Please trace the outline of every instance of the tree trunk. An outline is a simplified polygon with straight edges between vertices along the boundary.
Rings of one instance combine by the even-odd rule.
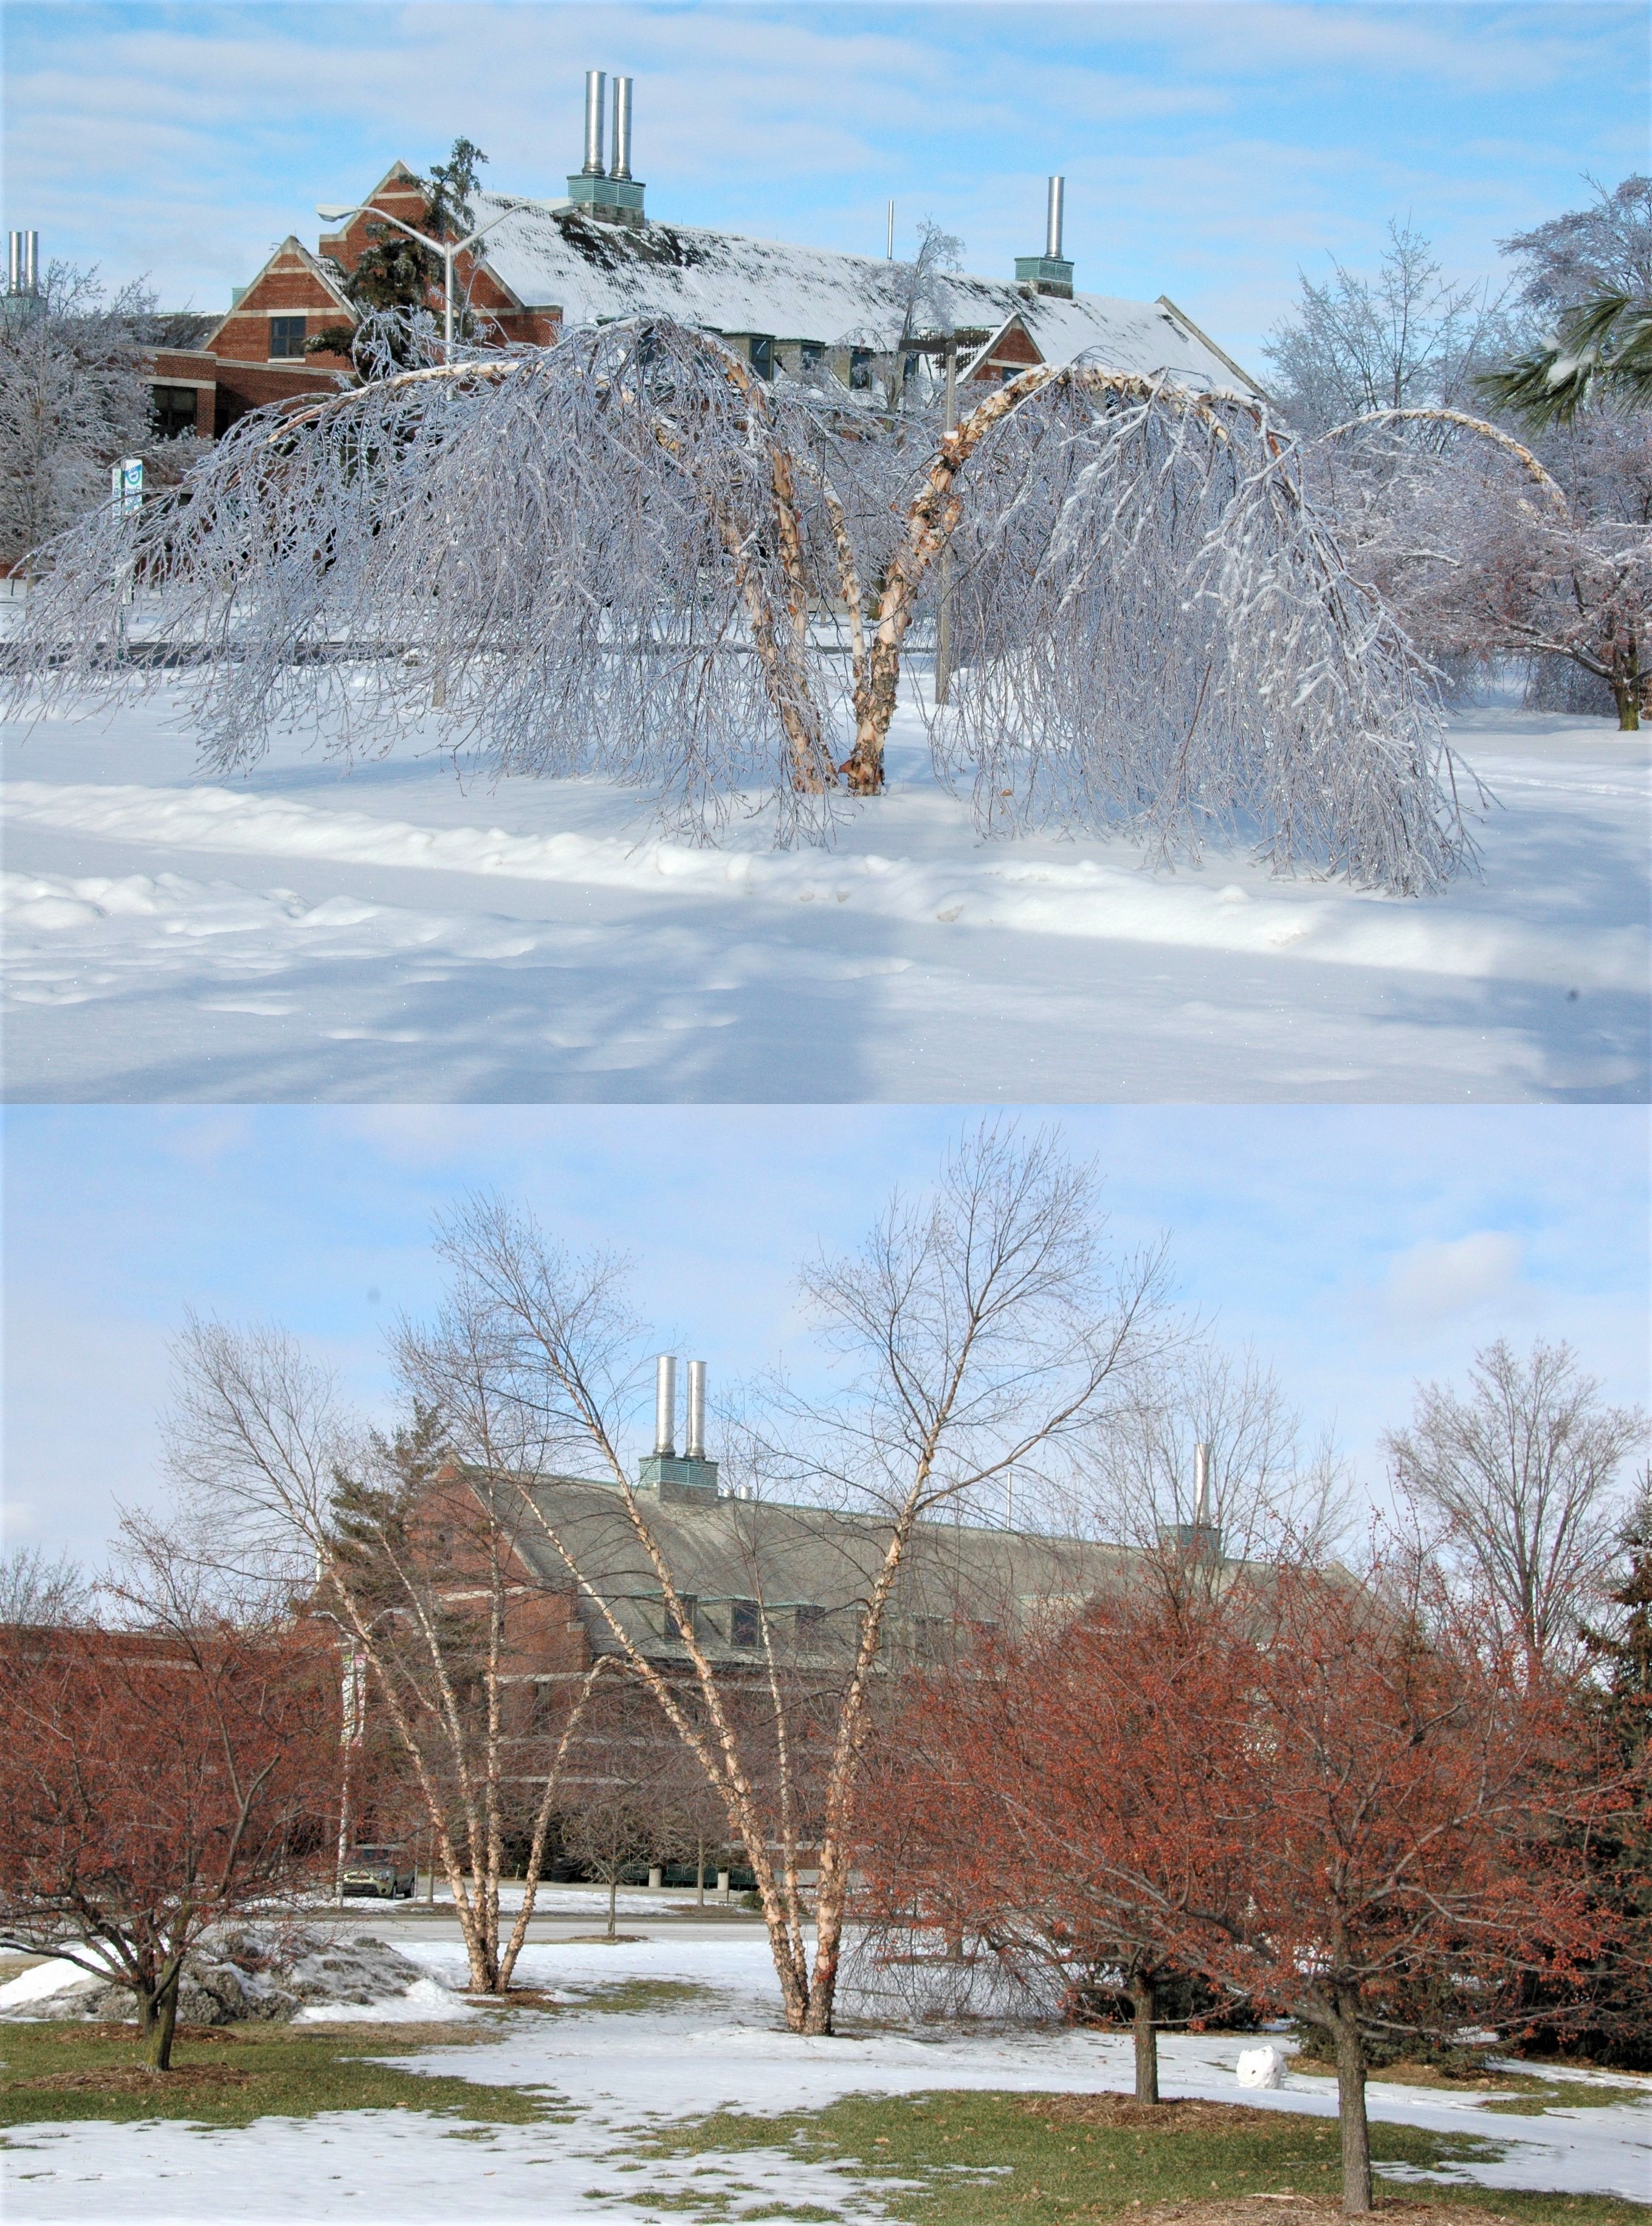
[[[176,2023],[178,1994],[181,1968],[179,1964],[150,1999],[140,1998],[140,2010],[147,2013],[143,2017],[147,2060],[151,2068],[162,2071],[169,2070]]]
[[[611,1873],[609,1884],[609,1897],[607,1923],[607,1937],[611,1941],[616,1937],[616,1919],[618,1872],[616,1867]]]
[[[1612,684],[1620,731],[1638,731],[1641,726],[1639,680],[1637,677],[1626,681],[1614,681]]]
[[[1160,2102],[1156,2026],[1157,1988],[1153,1976],[1137,1976],[1129,1994],[1132,2007],[1136,2102],[1157,2105]]]
[[[697,1840],[696,1875],[696,1905],[703,1909],[705,1902],[704,1881],[705,1841],[702,1833]]]
[[[1339,2009],[1335,2028],[1343,2178],[1343,2210],[1349,2216],[1363,2216],[1373,2209],[1369,2126],[1366,2105],[1366,2064],[1363,2041],[1352,2008]]]

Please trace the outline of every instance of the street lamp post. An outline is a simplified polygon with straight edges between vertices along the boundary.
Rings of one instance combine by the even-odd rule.
[[[443,266],[444,323],[444,359],[451,362],[454,340],[454,267],[456,255],[473,245],[515,211],[508,207],[459,241],[449,244],[430,238],[383,208],[372,205],[340,207],[318,205],[316,213],[325,222],[345,222],[359,214],[370,214],[393,226],[429,251],[442,257]]]

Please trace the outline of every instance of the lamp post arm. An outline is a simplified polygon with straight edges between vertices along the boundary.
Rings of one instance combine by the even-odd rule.
[[[454,340],[454,266],[456,255],[472,245],[515,211],[514,207],[505,208],[459,241],[449,243],[434,240],[387,211],[374,205],[362,205],[343,211],[329,209],[316,212],[330,221],[347,221],[353,217],[369,213],[386,222],[442,258],[443,266],[443,298],[444,359],[451,362]]]

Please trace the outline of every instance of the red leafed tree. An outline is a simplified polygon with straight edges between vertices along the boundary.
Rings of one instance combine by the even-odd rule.
[[[1346,2211],[1372,2207],[1364,2077],[1370,2038],[1494,2016],[1534,1969],[1553,1976],[1599,1946],[1557,1825],[1598,1797],[1566,1691],[1535,1682],[1483,1635],[1379,1581],[1361,1587],[1342,1573],[1280,1569],[1255,1582],[1239,1574],[1198,1614],[1175,1611],[1146,1586],[1094,1605],[1058,1639],[1007,1644],[928,1686],[902,1730],[911,1762],[904,1796],[892,1771],[886,1854],[869,1848],[867,1868],[886,1911],[917,1907],[931,1923],[1087,1968],[1110,1965],[1137,2008],[1139,2091],[1147,2092],[1153,1988],[1174,1969],[1323,2030],[1337,2059]]]
[[[1554,1982],[1601,1948],[1599,1915],[1590,1915],[1564,1824],[1611,1797],[1595,1771],[1574,1693],[1535,1674],[1490,1619],[1451,1608],[1443,1588],[1417,1577],[1357,1585],[1341,1573],[1288,1571],[1232,1604],[1249,1625],[1239,1685],[1212,1733],[1242,1747],[1244,1797],[1234,1815],[1247,1840],[1244,1897],[1219,1924],[1205,1923],[1197,1946],[1206,1971],[1324,2032],[1337,2061],[1345,2211],[1372,2208],[1365,2089],[1369,2038],[1425,2031],[1441,2038],[1497,2016],[1535,1972]]]
[[[952,1958],[986,1952],[1013,1972],[1037,1965],[1057,1973],[1070,2000],[1099,1990],[1122,1997],[1131,2008],[1137,2100],[1159,2102],[1157,2033],[1170,1990],[1184,1994],[1200,1967],[1186,1944],[1242,1898],[1242,1842],[1229,1818],[1246,1794],[1235,1752],[1208,1736],[1237,1684],[1238,1629],[1204,1587],[1168,1583],[1103,1596],[1069,1626],[990,1642],[922,1682],[886,1747],[886,1779],[867,1810],[876,1828],[862,1861],[874,1925],[944,1940]]]
[[[329,1873],[332,1858],[328,1811],[336,1797],[340,1732],[336,1657],[307,1631],[270,1619],[250,1622],[202,1612],[157,1559],[147,1574],[161,1578],[132,1628],[7,1626],[0,1634],[0,1940],[26,1952],[57,1956],[131,1992],[151,2065],[168,2069],[184,1957],[209,1925]]]

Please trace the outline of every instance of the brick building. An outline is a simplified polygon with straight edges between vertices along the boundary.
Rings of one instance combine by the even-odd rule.
[[[549,344],[565,328],[658,311],[718,333],[760,372],[869,391],[910,328],[904,266],[893,262],[662,222],[645,213],[645,187],[631,175],[630,80],[615,80],[613,161],[604,162],[602,73],[588,75],[585,162],[556,200],[479,192],[473,207],[486,236],[455,260],[456,290],[492,340]],[[340,229],[321,233],[313,251],[290,234],[194,347],[157,350],[152,371],[160,422],[215,437],[251,407],[334,389],[350,368],[342,356],[306,353],[307,342],[326,328],[357,321],[345,284],[365,250],[397,236],[391,217],[423,232],[430,226],[425,191],[414,173],[397,162]],[[1149,304],[1078,291],[1062,248],[1062,181],[1052,180],[1044,253],[1016,258],[1013,281],[949,273],[945,283],[959,344],[958,378],[967,385],[995,385],[1032,365],[1065,363],[1087,352],[1112,368],[1260,393],[1255,382],[1165,296]]]

